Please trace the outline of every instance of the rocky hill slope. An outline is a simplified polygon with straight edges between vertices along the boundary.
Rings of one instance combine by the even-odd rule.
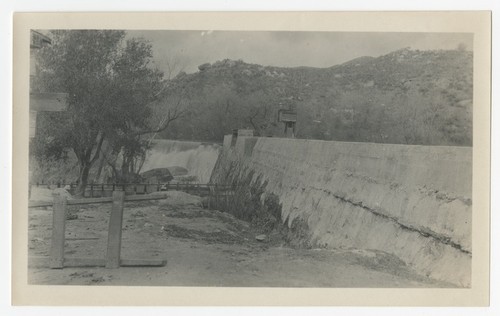
[[[158,110],[163,111],[172,106],[181,104],[188,112],[184,118],[173,123],[172,128],[159,136],[169,138],[219,141],[234,128],[253,128],[262,136],[283,136],[283,125],[277,121],[277,111],[281,108],[295,108],[298,114],[297,137],[330,140],[411,144],[471,146],[472,142],[472,84],[473,80],[472,53],[464,50],[436,51],[422,51],[406,48],[378,57],[362,57],[328,68],[298,67],[294,68],[272,67],[246,63],[242,61],[225,60],[199,66],[199,71],[192,74],[181,73],[167,83],[167,101],[159,105]]]

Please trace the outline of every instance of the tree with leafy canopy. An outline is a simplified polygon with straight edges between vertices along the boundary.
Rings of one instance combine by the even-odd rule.
[[[78,161],[79,170],[77,194],[81,194],[85,190],[88,180],[91,167],[99,157],[104,143],[108,142],[113,151],[123,151],[122,171],[129,172],[133,159],[145,151],[145,145],[141,138],[144,134],[162,131],[174,117],[168,117],[162,125],[151,127],[151,103],[162,99],[163,84],[162,80],[163,74],[153,65],[151,44],[139,39],[125,39],[125,32],[113,30],[51,30],[52,45],[39,50],[37,58],[39,73],[35,81],[36,88],[45,92],[62,91],[69,94],[67,111],[55,114],[48,124],[44,124],[43,129],[34,139],[34,148],[38,149],[37,156],[60,158],[63,152],[69,149],[73,151]]]

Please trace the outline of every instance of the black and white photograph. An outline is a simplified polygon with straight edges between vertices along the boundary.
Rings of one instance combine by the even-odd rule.
[[[415,31],[277,30],[213,28],[29,28],[29,118],[26,196],[26,280],[28,286],[82,287],[96,289],[103,287],[207,288],[354,289],[474,289],[473,261],[481,259],[473,246],[475,211],[487,216],[488,209],[479,208],[473,195],[477,142],[475,114],[486,107],[477,103],[477,38],[473,31]]]

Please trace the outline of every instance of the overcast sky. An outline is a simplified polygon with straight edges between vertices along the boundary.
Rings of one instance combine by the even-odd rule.
[[[467,50],[472,50],[473,39],[471,34],[448,33],[357,33],[335,32],[270,32],[248,31],[128,31],[128,36],[145,38],[151,42],[153,46],[155,60],[159,68],[168,72],[167,64],[176,65],[175,73],[181,69],[189,73],[197,71],[198,65],[228,58],[234,60],[241,59],[246,62],[270,66],[294,67],[299,66],[328,67],[342,63],[361,56],[371,56],[376,57],[398,49],[409,47],[422,50],[437,49],[456,49],[460,43],[465,44]]]

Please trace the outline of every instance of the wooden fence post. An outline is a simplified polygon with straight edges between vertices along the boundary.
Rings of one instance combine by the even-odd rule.
[[[212,191],[213,190],[209,187],[211,186],[208,186],[209,192],[208,190],[207,203],[207,207],[210,211],[211,207]]]
[[[218,209],[220,208],[219,203],[218,191],[218,187],[216,183],[215,185],[215,206],[216,204],[215,208]]]
[[[108,237],[107,249],[106,258],[106,268],[118,268],[120,264],[121,238],[122,232],[123,208],[124,204],[125,191],[113,191],[113,197],[112,208],[109,222]]]
[[[63,268],[64,262],[64,255],[65,233],[66,211],[67,202],[66,197],[58,194],[54,194],[53,211],[52,238],[51,242],[50,257],[50,268]]]

